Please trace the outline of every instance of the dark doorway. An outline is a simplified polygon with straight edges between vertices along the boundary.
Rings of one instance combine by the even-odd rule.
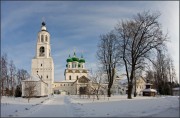
[[[86,94],[86,91],[87,87],[80,87],[79,89],[79,93],[80,95],[85,94]]]

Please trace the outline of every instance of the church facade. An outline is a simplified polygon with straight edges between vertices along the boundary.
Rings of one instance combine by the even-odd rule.
[[[72,57],[69,55],[68,59],[65,61],[67,62],[65,71],[64,72],[65,80],[58,82],[54,82],[54,93],[67,94],[75,95],[76,94],[84,94],[86,90],[88,85],[90,84],[90,80],[88,78],[88,72],[86,68],[85,67],[85,59],[84,59],[82,54],[80,59],[77,57],[75,51]]]

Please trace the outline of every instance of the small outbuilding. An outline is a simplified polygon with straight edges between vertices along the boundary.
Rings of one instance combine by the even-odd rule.
[[[147,79],[146,88],[141,92],[143,92],[143,96],[155,96],[157,92],[155,89],[151,89],[152,83],[151,85]]]
[[[180,87],[177,87],[172,89],[173,93],[173,96],[180,96]]]

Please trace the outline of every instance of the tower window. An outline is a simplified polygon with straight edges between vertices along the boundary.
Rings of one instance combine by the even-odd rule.
[[[69,76],[69,80],[71,80],[71,76]]]
[[[42,68],[42,63],[41,66]]]
[[[47,34],[45,38],[45,39],[47,43],[48,39]]]
[[[77,78],[78,80],[78,75]]]
[[[41,35],[41,42],[44,42],[44,37],[45,36]]]
[[[48,79],[48,74],[47,77]]]
[[[42,48],[41,46],[39,50],[40,52],[39,56],[44,56],[45,54],[45,49],[42,45]]]
[[[72,68],[74,68],[74,62],[72,65]]]

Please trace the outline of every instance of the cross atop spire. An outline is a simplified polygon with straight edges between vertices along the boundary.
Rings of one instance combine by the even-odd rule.
[[[45,19],[46,18],[42,17],[42,26],[45,26]]]

